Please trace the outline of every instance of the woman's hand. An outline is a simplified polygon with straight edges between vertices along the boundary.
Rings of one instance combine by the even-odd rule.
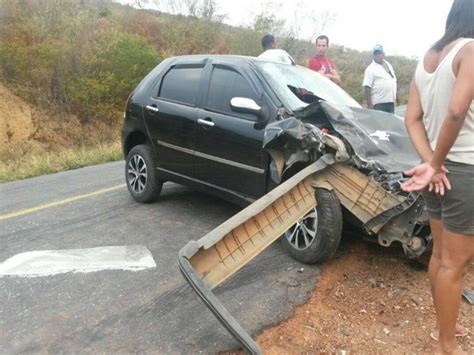
[[[401,187],[404,191],[410,192],[415,191],[419,191],[427,187],[429,191],[434,191],[442,196],[444,195],[446,189],[450,191],[451,187],[449,180],[446,175],[448,171],[443,165],[440,170],[441,171],[437,171],[428,163],[424,163],[405,172],[405,175],[412,176],[409,180],[402,184]]]
[[[447,176],[448,171],[443,164],[441,167],[441,171],[434,175],[432,182],[429,183],[428,188],[430,192],[434,190],[434,192],[443,196],[445,192],[445,189],[450,190],[451,190],[451,186],[449,180]]]

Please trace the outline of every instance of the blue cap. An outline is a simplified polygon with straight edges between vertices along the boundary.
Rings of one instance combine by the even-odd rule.
[[[373,53],[378,52],[384,52],[383,46],[380,44],[376,44],[373,48]]]

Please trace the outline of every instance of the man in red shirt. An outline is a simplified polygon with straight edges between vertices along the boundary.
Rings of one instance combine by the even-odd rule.
[[[330,59],[326,58],[326,53],[329,47],[329,40],[327,36],[323,35],[316,38],[316,55],[309,59],[309,68],[322,74],[337,84],[341,82],[340,76],[336,70],[334,65]]]

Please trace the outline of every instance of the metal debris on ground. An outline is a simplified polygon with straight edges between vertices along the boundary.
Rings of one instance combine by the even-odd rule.
[[[470,305],[474,305],[474,291],[470,290],[463,290],[462,296],[468,301]]]

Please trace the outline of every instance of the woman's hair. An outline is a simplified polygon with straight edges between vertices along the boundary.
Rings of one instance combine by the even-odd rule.
[[[445,35],[435,43],[432,48],[433,49],[438,52],[442,50],[448,44],[459,38],[474,38],[474,0],[454,0],[446,22]]]

